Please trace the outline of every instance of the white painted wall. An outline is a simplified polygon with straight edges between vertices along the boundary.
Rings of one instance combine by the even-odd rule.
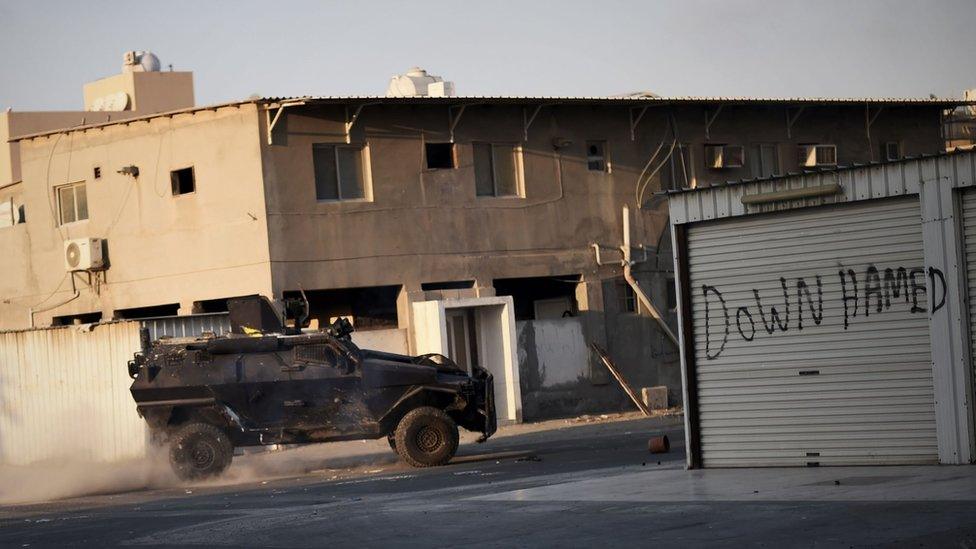
[[[589,351],[586,345],[580,320],[574,317],[556,319],[525,321],[517,322],[518,341],[523,341],[523,334],[526,329],[534,331],[534,346],[530,348],[518,348],[518,354],[520,363],[525,361],[531,352],[535,355],[539,370],[542,386],[549,387],[564,383],[576,383],[580,377],[587,377],[589,366]]]
[[[516,347],[516,327],[513,301],[510,296],[487,297],[437,300],[412,303],[411,309],[413,316],[411,323],[417,354],[436,353],[448,355],[446,320],[446,309],[469,308],[474,309],[478,336],[479,365],[491,372],[494,377],[496,411],[499,422],[520,422],[522,418],[522,405],[519,381],[519,365]]]
[[[399,354],[409,354],[406,329],[385,329],[381,330],[355,331],[351,334],[352,340],[359,348]]]
[[[128,387],[132,384],[125,366],[139,348],[139,322],[125,322],[99,325],[88,331],[76,326],[0,333],[0,464],[23,465],[46,460],[69,458],[75,461],[106,462],[145,456],[147,444],[147,427],[138,415]]]

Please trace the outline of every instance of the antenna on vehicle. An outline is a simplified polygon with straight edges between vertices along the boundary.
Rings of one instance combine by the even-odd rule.
[[[300,283],[298,285],[302,300],[302,308],[301,312],[298,312],[295,319],[297,328],[303,328],[308,326],[308,317],[310,313],[310,305],[303,287]]]

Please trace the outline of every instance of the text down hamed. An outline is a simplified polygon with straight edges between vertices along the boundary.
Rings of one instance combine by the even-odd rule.
[[[843,329],[847,330],[857,321],[859,313],[864,319],[899,306],[912,314],[927,313],[926,294],[930,289],[931,314],[945,307],[946,283],[943,271],[934,267],[893,267],[879,268],[870,264],[862,273],[850,268],[840,267],[836,274],[789,278],[779,277],[782,296],[763,293],[753,287],[745,305],[727,300],[719,286],[704,284],[700,287],[704,308],[705,355],[708,360],[714,360],[720,356],[731,338],[739,338],[746,342],[752,342],[764,332],[768,335],[793,330],[801,331],[821,324],[829,311],[825,312],[824,285],[830,282],[829,276],[839,285],[840,292],[832,298],[839,301],[841,306],[833,310],[843,318]],[[926,273],[928,277],[928,289],[925,283]]]

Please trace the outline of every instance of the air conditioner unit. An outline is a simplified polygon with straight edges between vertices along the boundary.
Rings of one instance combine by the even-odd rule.
[[[711,169],[740,168],[744,165],[744,147],[737,145],[705,145],[705,157],[706,167]]]
[[[103,269],[105,264],[104,261],[103,248],[104,240],[95,238],[83,238],[64,241],[64,258],[65,268],[68,272],[98,270]]]

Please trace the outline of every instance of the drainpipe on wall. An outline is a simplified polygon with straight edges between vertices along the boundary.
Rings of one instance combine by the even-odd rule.
[[[671,340],[676,346],[680,345],[677,337],[668,325],[664,318],[642,290],[632,274],[632,265],[636,263],[631,260],[629,210],[628,206],[623,205],[623,245],[621,249],[623,253],[623,258],[622,262],[624,278],[633,290],[642,305],[649,311],[651,315],[657,322],[662,330]]]

